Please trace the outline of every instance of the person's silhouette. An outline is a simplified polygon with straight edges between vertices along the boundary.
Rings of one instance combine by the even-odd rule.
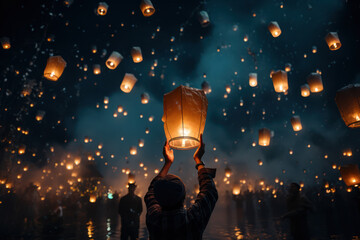
[[[218,198],[218,194],[213,179],[215,176],[215,169],[211,169],[205,168],[201,159],[205,151],[205,146],[202,140],[202,134],[200,137],[200,145],[194,155],[194,159],[196,163],[196,168],[198,171],[198,178],[200,189],[194,204],[187,209],[184,208],[184,201],[186,193],[184,184],[180,178],[174,175],[167,174],[174,160],[173,150],[170,149],[168,142],[165,143],[163,153],[165,159],[165,163],[159,174],[152,181],[145,197],[145,201],[147,209],[146,222],[149,233],[150,240],[183,240],[202,239],[202,235],[209,220]]]
[[[288,218],[290,221],[290,231],[292,236],[294,240],[308,240],[310,239],[309,235],[307,217],[307,210],[313,210],[313,206],[311,202],[304,196],[300,195],[300,186],[296,183],[291,183],[289,187],[287,201],[287,208],[288,212],[284,214],[281,218],[284,219]]]
[[[131,240],[136,240],[139,236],[139,228],[140,216],[142,212],[142,199],[135,194],[136,184],[128,184],[128,194],[121,198],[119,204],[119,212],[121,219],[121,240],[126,240],[130,237]]]

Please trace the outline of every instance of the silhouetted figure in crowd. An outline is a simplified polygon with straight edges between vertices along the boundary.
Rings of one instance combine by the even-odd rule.
[[[143,210],[142,205],[142,199],[135,194],[136,184],[129,184],[128,190],[128,194],[121,198],[119,204],[119,212],[121,219],[121,240],[128,240],[129,237],[132,240],[138,239],[139,235],[140,216]]]
[[[307,214],[307,210],[313,210],[313,206],[311,202],[304,196],[300,195],[300,186],[296,183],[291,183],[289,187],[287,199],[287,210],[289,211],[280,218],[285,219],[290,219],[290,231],[292,236],[294,240],[308,240],[310,239],[308,227]]]
[[[35,229],[35,221],[38,217],[39,213],[39,209],[40,195],[38,191],[37,190],[38,186],[37,186],[32,183],[30,183],[28,187],[25,190],[24,194],[25,206],[24,211],[25,225],[25,229],[28,231],[34,231]]]
[[[201,159],[205,151],[205,145],[200,135],[200,145],[194,155],[194,159],[196,163],[196,168],[198,171],[198,176],[200,191],[196,199],[194,204],[187,209],[184,208],[184,201],[186,193],[184,184],[180,178],[174,175],[167,174],[174,160],[174,155],[167,141],[163,149],[163,154],[165,159],[165,163],[159,174],[152,181],[145,197],[145,201],[147,208],[146,222],[149,233],[150,240],[185,240],[202,239],[202,236],[218,198],[218,194],[213,179],[215,176],[216,169],[211,169],[205,168]]]

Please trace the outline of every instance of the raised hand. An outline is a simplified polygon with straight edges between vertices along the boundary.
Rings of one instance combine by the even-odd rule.
[[[200,144],[198,148],[194,154],[194,156],[193,156],[195,161],[201,161],[201,159],[205,152],[205,144],[203,142],[203,136],[201,133],[200,138]]]
[[[172,149],[170,149],[170,145],[169,147],[168,141],[166,141],[163,148],[163,155],[165,159],[165,163],[170,163],[172,164],[174,160],[174,154]]]

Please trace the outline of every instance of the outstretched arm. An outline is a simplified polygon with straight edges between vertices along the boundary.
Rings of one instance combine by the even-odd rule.
[[[166,141],[163,148],[163,155],[165,159],[165,161],[164,165],[160,171],[158,175],[160,177],[165,177],[167,175],[170,168],[174,160],[174,156],[173,151],[170,147],[168,143],[168,141]]]

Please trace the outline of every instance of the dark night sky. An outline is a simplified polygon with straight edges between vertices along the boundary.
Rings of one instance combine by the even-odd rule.
[[[165,138],[161,118],[163,113],[162,96],[181,84],[201,88],[204,72],[212,88],[212,93],[208,95],[209,105],[204,137],[207,146],[206,163],[219,169],[218,182],[222,181],[223,170],[227,164],[233,169],[235,182],[245,174],[253,177],[272,180],[277,176],[286,181],[294,180],[312,183],[315,175],[327,174],[324,179],[339,176],[331,168],[332,164],[356,162],[360,155],[359,130],[347,128],[341,118],[334,100],[336,91],[347,84],[360,82],[359,68],[360,10],[358,1],[321,0],[293,1],[283,1],[284,7],[280,9],[281,1],[269,0],[244,1],[230,0],[201,2],[192,0],[152,1],[156,10],[155,14],[148,18],[143,17],[139,8],[139,1],[107,1],[109,8],[107,16],[98,16],[94,13],[99,1],[77,0],[68,8],[60,1],[0,1],[0,35],[11,38],[11,50],[0,50],[1,88],[0,95],[1,114],[0,131],[2,139],[13,139],[12,145],[2,142],[3,148],[15,149],[21,144],[26,144],[28,150],[22,159],[42,167],[69,152],[74,153],[84,152],[93,154],[99,143],[103,143],[102,158],[96,157],[96,162],[109,181],[113,183],[124,176],[119,169],[129,168],[141,175],[145,172],[138,167],[141,161],[148,167],[149,176],[154,176],[153,169],[161,167],[160,159]],[[67,67],[58,82],[50,82],[42,77],[47,58],[50,54],[61,55],[67,62]],[[283,69],[286,63],[292,63],[292,71],[288,74],[289,90],[287,95],[275,93],[269,74],[271,70]],[[306,76],[321,69],[324,86],[324,92],[305,98],[300,97],[300,86],[306,83]],[[193,151],[176,151],[174,173],[183,176],[196,176],[186,171],[189,167],[193,168],[191,156]],[[269,147],[252,146],[252,142],[257,142],[258,130],[264,126],[275,132]],[[125,94],[118,88],[126,72],[135,74],[138,80],[131,93]],[[324,39],[327,32],[338,32],[343,47],[336,51],[330,51]],[[105,65],[106,59],[114,49],[125,57],[116,70],[108,70]],[[145,60],[137,65],[131,61],[130,51],[133,46],[140,46]],[[282,29],[281,37],[273,38],[266,27],[270,21],[277,21]],[[300,115],[304,130],[295,135],[289,120],[294,115]],[[212,24],[207,28],[201,28],[197,13],[202,10],[208,11]],[[129,157],[129,147],[137,144],[139,139],[145,139],[145,148],[138,148],[138,155]],[[258,86],[252,89],[248,83],[248,75],[251,71],[258,73]],[[20,94],[24,85],[34,83],[32,96],[23,98]],[[128,116],[112,117],[119,104],[128,112]],[[141,105],[140,96],[143,92],[148,92],[151,98],[149,105]],[[37,110],[46,110],[43,122],[36,122],[35,117]],[[92,64],[101,64],[102,72],[99,76],[92,73]],[[350,158],[342,157],[343,149],[351,148],[354,155]],[[152,78],[148,73],[155,59],[159,61]],[[110,98],[109,109],[104,109],[103,99],[106,95]],[[19,126],[30,131],[27,136],[14,129]],[[231,93],[224,99],[225,85],[231,85]],[[49,154],[49,146],[56,146],[58,154]],[[93,143],[83,144],[84,136],[92,137]],[[90,50],[94,44],[99,51],[94,55]],[[46,38],[53,34],[55,42],[47,42]],[[81,69],[85,63],[90,68],[86,73]],[[150,115],[156,117],[152,123],[147,120]],[[310,52],[313,46],[317,47],[317,54]],[[256,165],[259,158],[264,162],[263,166]],[[249,38],[248,42],[242,41],[246,33]],[[240,99],[244,100],[244,107],[239,107]],[[104,48],[107,52],[105,57],[100,56]],[[120,168],[111,174],[111,167]],[[41,99],[37,96],[40,91],[44,91]],[[150,128],[150,134],[145,134],[145,128]],[[234,25],[238,25],[238,31],[233,31]],[[176,41],[169,41],[173,35]],[[30,155],[37,152],[36,158]],[[29,103],[35,103],[31,109]],[[289,154],[290,148],[295,154]],[[152,48],[156,54],[151,55]]]

